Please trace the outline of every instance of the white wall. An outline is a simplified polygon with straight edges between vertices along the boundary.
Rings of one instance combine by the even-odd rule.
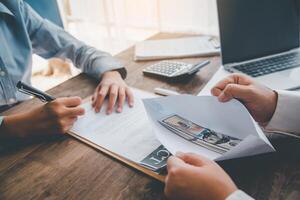
[[[201,33],[214,34],[214,35],[218,34],[216,1],[214,0],[160,0],[160,7],[161,29],[162,31],[181,32],[192,32]]]
[[[97,21],[100,23],[110,22],[114,23],[122,29],[123,28],[129,26],[138,28],[151,29],[168,32],[185,32],[215,34],[218,34],[217,23],[217,19],[216,4],[215,0],[70,0],[72,7],[73,15],[80,18],[90,21]]]

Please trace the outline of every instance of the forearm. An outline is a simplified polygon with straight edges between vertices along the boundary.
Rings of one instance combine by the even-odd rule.
[[[109,54],[109,53],[101,51],[87,45],[82,44],[82,46],[81,47],[77,49],[75,63],[73,62],[75,66],[79,68],[84,72],[93,77],[100,80],[101,74],[102,76],[105,72],[114,70],[119,72],[124,80],[127,74],[125,69],[121,63],[116,59]]]
[[[26,26],[32,45],[33,53],[37,54],[45,58],[49,58],[56,57],[70,60],[76,67],[80,69],[84,72],[100,80],[102,74],[108,71],[115,70],[119,71],[124,79],[126,75],[126,71],[123,67],[121,63],[119,62],[108,53],[96,49],[96,48],[89,46],[75,38],[63,29],[57,26],[51,22],[43,18],[37,13],[26,3],[22,2],[22,13]]]
[[[296,92],[278,91],[278,100],[276,109],[274,114],[272,118],[269,123],[264,128],[268,131],[278,131],[291,133],[300,136],[300,94]]]
[[[41,27],[37,31],[32,38],[32,41],[34,52],[35,53],[45,58],[57,57],[58,58],[70,60],[74,65],[76,67],[80,69],[85,73],[99,80],[102,74],[108,71],[114,70],[118,70],[123,78],[127,77],[126,76],[126,71],[121,63],[110,55],[109,53],[98,50],[95,48],[85,44],[74,37],[61,28],[57,26],[46,20],[43,20]]]

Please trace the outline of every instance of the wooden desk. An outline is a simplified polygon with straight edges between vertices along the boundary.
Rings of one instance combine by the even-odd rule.
[[[69,136],[65,136],[22,142],[16,142],[1,150],[0,157],[0,199],[85,199],[164,199],[163,192],[163,184],[107,156]],[[271,140],[283,152],[275,154],[224,162],[220,164],[226,169],[236,182],[239,187],[258,199],[300,199],[300,159],[299,142],[293,139],[271,136]],[[220,63],[219,57],[209,58],[213,62],[203,70],[188,83],[169,84],[162,81],[142,76],[142,69],[153,62],[133,62],[133,47],[116,56],[125,64],[128,70],[127,83],[132,86],[152,92],[154,87],[160,86],[186,93],[197,94],[217,69]],[[91,95],[97,83],[85,75],[81,74],[50,90],[49,93],[57,97],[78,95],[83,98]],[[39,100],[31,100],[15,107],[5,114],[10,114],[26,110],[39,104]],[[158,34],[155,38],[179,37],[182,35],[168,34]],[[182,60],[190,62],[198,62],[200,58]]]

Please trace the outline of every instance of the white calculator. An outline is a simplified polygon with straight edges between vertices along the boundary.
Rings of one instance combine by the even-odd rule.
[[[170,61],[162,61],[147,67],[143,71],[143,73],[146,75],[154,75],[163,77],[172,78],[178,77],[184,75],[190,75],[196,73],[200,69],[209,63],[209,61],[205,61],[197,64],[196,65],[182,62]]]

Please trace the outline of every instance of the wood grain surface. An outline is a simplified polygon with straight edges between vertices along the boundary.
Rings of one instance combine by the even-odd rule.
[[[119,199],[156,200],[165,199],[163,192],[163,184],[144,174],[110,157],[67,135],[43,138],[39,138],[16,141],[1,144],[0,159],[0,199],[22,200],[33,199]],[[238,186],[257,199],[268,199],[272,200],[283,199],[300,199],[300,142],[296,139],[275,135],[268,135],[271,141],[277,149],[277,153],[223,162],[219,164],[232,176]],[[165,87],[183,93],[194,94],[198,93],[211,77],[220,65],[220,57],[210,57],[211,64],[202,69],[198,74],[189,81],[184,83],[172,83],[143,76],[142,72],[143,68],[155,62],[137,62],[133,60],[134,49],[130,48],[116,56],[128,68],[128,75],[126,82],[131,86],[152,92],[155,87]],[[50,90],[49,93],[56,97],[71,96],[79,96],[84,98],[92,94],[97,82],[86,75],[81,74]],[[38,100],[34,99],[18,105],[3,114],[5,115],[25,111],[41,104]],[[182,34],[173,34],[161,33],[151,39],[172,38],[186,36]],[[178,60],[195,63],[207,58],[191,58]]]

